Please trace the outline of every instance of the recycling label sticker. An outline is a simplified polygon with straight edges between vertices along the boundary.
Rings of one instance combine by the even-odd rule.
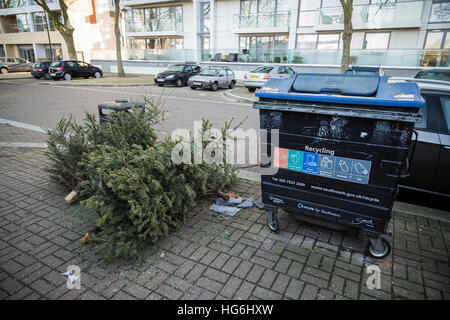
[[[308,174],[310,174],[347,181],[364,184],[368,184],[371,167],[371,161],[368,161],[320,154],[311,152],[307,152],[276,147],[274,154],[274,166]]]

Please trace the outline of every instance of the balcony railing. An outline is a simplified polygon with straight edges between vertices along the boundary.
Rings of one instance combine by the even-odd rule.
[[[406,2],[400,2],[380,4],[364,5],[356,5],[353,9],[352,19],[353,29],[392,28],[420,27],[424,1],[408,1]],[[319,19],[318,24],[319,28],[326,28],[326,26],[334,27],[331,26],[342,25],[344,22],[344,15],[341,7],[333,7],[331,8],[326,8],[318,9],[318,15]]]
[[[183,32],[183,19],[178,19],[169,18],[167,19],[156,19],[145,21],[126,21],[126,32],[159,32],[163,31],[170,32]]]
[[[203,50],[202,55],[202,61],[240,62],[267,63],[317,64],[328,65],[340,65],[342,57],[342,50],[278,50],[274,51],[254,50],[249,50],[249,54],[243,54],[238,50]],[[351,50],[350,64],[357,65],[415,67],[421,66],[436,67],[450,67],[450,49],[435,50],[419,49],[398,50]]]
[[[145,60],[168,61],[191,61],[195,60],[195,55],[194,50],[180,49],[149,49],[145,50],[141,49],[125,49],[125,55],[126,59],[131,60]]]
[[[277,13],[265,13],[243,14],[236,14],[233,16],[235,28],[241,29],[250,28],[288,28],[290,23],[290,12],[279,12]]]
[[[29,25],[22,25],[12,24],[8,24],[6,25],[5,26],[5,33],[16,33],[31,32],[31,29]]]

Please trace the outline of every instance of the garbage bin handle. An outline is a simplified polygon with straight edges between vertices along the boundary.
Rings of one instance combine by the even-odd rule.
[[[410,176],[411,162],[413,158],[415,152],[416,144],[418,139],[418,135],[417,131],[413,129],[412,131],[415,135],[415,138],[413,143],[411,155],[405,159],[406,165],[406,172],[401,174],[400,173],[400,178],[405,178]]]

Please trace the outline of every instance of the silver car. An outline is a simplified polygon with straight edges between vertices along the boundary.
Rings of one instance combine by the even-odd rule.
[[[270,65],[264,65],[257,68],[249,73],[244,75],[244,85],[250,92],[254,92],[258,88],[262,87],[267,80],[271,78],[289,78],[296,72],[290,67],[277,64],[272,64]]]
[[[234,73],[232,70],[226,67],[211,67],[204,69],[197,75],[191,77],[188,82],[189,87],[194,90],[198,88],[206,88],[215,91],[220,87],[226,87],[231,89],[235,87],[236,79]]]

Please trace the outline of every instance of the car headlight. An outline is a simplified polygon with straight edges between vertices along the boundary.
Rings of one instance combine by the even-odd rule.
[[[165,78],[169,79],[172,79],[174,76],[175,75],[170,75]]]

